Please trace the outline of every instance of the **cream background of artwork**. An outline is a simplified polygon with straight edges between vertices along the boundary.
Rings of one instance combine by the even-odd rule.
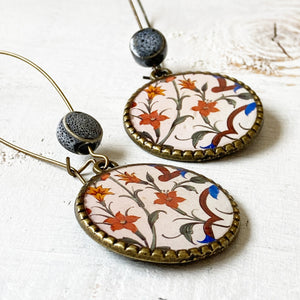
[[[160,181],[158,177],[163,174],[153,166],[141,165],[121,167],[114,171],[111,171],[109,178],[95,182],[90,186],[95,187],[100,186],[112,194],[105,195],[104,199],[106,206],[110,208],[115,215],[119,212],[124,215],[132,215],[140,218],[134,224],[146,239],[150,246],[153,238],[148,221],[147,215],[141,207],[131,198],[123,196],[130,196],[129,191],[132,193],[139,190],[138,197],[143,203],[150,214],[155,211],[161,211],[158,215],[158,220],[154,223],[155,231],[156,247],[169,247],[174,250],[187,249],[199,247],[206,243],[197,242],[205,240],[205,234],[203,228],[203,223],[193,226],[192,243],[182,235],[177,238],[171,238],[180,235],[180,226],[189,223],[197,223],[197,220],[192,220],[181,214],[164,204],[158,204],[154,201],[158,199],[157,190],[151,189],[150,184],[146,185],[141,183],[125,183],[118,175],[127,173],[143,181],[147,182],[147,173],[151,175],[156,185],[160,188],[162,193],[167,193],[171,191],[175,182],[178,184],[184,181],[190,180],[191,177],[197,176],[197,174],[188,172],[184,174],[184,177],[180,175],[166,182]],[[233,209],[229,200],[221,189],[216,197],[208,196],[206,202],[208,209],[214,214],[221,218],[213,224],[212,229],[215,239],[221,238],[228,231],[233,221]],[[206,189],[214,185],[214,183],[208,181],[202,184],[190,182],[183,183],[183,186],[192,186],[196,191],[189,191],[182,187],[175,189],[176,193],[176,197],[180,197],[186,200],[178,203],[178,208],[190,216],[193,214],[202,220],[207,221],[210,217],[201,207],[199,203],[201,193]],[[111,227],[103,222],[108,218],[113,218],[109,214],[102,209],[103,207],[93,195],[87,193],[84,198],[84,203],[85,207],[91,210],[89,217],[99,228],[108,234],[118,239],[126,237],[134,239],[146,246],[142,239],[129,230],[125,229],[117,230],[113,231]],[[175,168],[165,167],[172,173],[178,169]]]
[[[208,118],[212,126],[216,126],[221,131],[228,130],[227,124],[227,120],[230,114],[236,109],[254,102],[254,99],[244,100],[234,96],[244,93],[249,93],[246,89],[241,87],[235,92],[232,90],[215,93],[210,90],[219,86],[217,79],[213,75],[193,74],[187,74],[185,75],[177,75],[175,80],[180,97],[188,96],[182,99],[182,108],[180,111],[180,117],[188,116],[183,123],[177,125],[171,135],[164,143],[182,151],[189,150],[195,151],[209,146],[216,135],[203,120],[198,110],[193,112],[192,107],[198,107],[198,101],[202,101],[198,94],[193,90],[182,88],[181,81],[186,80],[195,81],[196,87],[200,90],[204,84],[208,84],[205,100],[213,102],[223,95],[235,101],[235,107],[224,100],[217,101],[214,107],[220,111],[209,112]],[[165,80],[161,80],[152,85],[157,86],[164,90],[162,95],[155,96],[149,104],[148,101],[148,96],[144,89],[132,101],[138,104],[130,110],[131,121],[136,131],[141,132],[145,131],[151,135],[156,144],[164,140],[177,116],[176,103],[169,98],[177,99],[176,91],[172,82],[165,82]],[[237,132],[236,134],[229,134],[221,139],[218,146],[221,147],[233,142],[231,138],[238,139],[245,135],[250,128],[254,125],[257,115],[257,109],[255,109],[247,116],[244,111],[240,112],[234,119],[234,127]],[[147,112],[145,105],[152,105],[151,112],[156,111],[164,116],[169,118],[160,122],[160,136],[157,142],[154,126],[141,124],[140,116]],[[197,144],[195,148],[193,145],[191,136],[199,131],[210,131],[213,133],[206,134]],[[226,85],[229,86],[235,85],[233,81],[226,79]]]

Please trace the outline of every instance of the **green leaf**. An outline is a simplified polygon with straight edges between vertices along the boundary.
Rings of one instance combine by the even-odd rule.
[[[195,183],[199,183],[202,184],[207,182],[207,181],[206,177],[205,177],[201,175],[197,176],[190,178],[190,181]]]
[[[201,89],[203,92],[207,91],[208,85],[206,82],[201,88]]]
[[[208,118],[209,117],[203,116],[202,117],[203,119],[206,124],[210,124],[210,122]]]
[[[172,248],[167,246],[163,246],[161,247],[156,247],[156,249],[159,249],[163,251],[167,251],[171,249]]]
[[[120,240],[126,243],[127,244],[134,244],[141,245],[139,242],[131,238],[125,237],[121,238]]]
[[[142,132],[138,132],[138,134],[142,137],[144,137],[149,140],[153,142],[154,144],[154,141],[152,137],[148,132],[144,131]]]
[[[120,199],[121,197],[128,198],[132,199],[134,198],[130,195],[119,195]]]
[[[146,239],[144,235],[138,230],[135,232],[136,235],[144,241],[146,241]]]
[[[166,212],[162,210],[158,210],[153,212],[148,216],[148,222],[151,228],[153,227],[155,222],[157,221],[159,217],[159,213],[162,212],[166,214]]]
[[[134,207],[130,207],[128,208],[127,208],[125,212],[125,216],[129,216],[128,215],[129,210],[133,208]]]
[[[164,144],[163,145],[164,147],[169,148],[173,150],[174,148],[175,147],[170,145]]]
[[[147,172],[146,177],[147,181],[153,183],[154,182],[154,178]]]
[[[203,137],[207,134],[212,132],[210,131],[197,131],[199,132],[195,132],[192,136],[191,139],[192,137],[192,143],[194,147],[195,149],[199,141],[203,139]]]
[[[197,195],[198,193],[198,192],[194,186],[188,185],[181,185],[179,186],[189,191],[194,191]]]
[[[180,228],[180,233],[191,243],[195,244],[192,239],[193,230],[193,226],[199,223],[186,223],[188,224],[183,224]]]
[[[252,99],[253,98],[252,94],[248,93],[242,93],[237,95],[240,99],[247,100]]]
[[[145,205],[140,199],[138,196],[138,193],[144,190],[140,189],[137,189],[139,190],[135,190],[133,194],[134,195],[134,199],[139,206],[143,208],[144,206],[145,208]]]
[[[172,125],[171,127],[173,128],[174,127],[179,124],[184,122],[188,117],[192,117],[190,118],[194,119],[194,117],[190,115],[185,115],[187,116],[182,116],[176,119],[175,120]]]
[[[147,114],[147,111],[146,111],[142,109],[139,108],[137,109],[145,114]],[[146,109],[147,107],[145,103]],[[139,116],[136,117],[141,118]]]
[[[185,98],[187,98],[191,96],[189,95],[183,95],[183,97],[182,95],[180,99],[183,100]]]
[[[179,102],[183,102],[184,99],[190,97],[190,95],[184,95],[182,96],[181,96],[179,100],[181,101]]]
[[[227,104],[233,105],[234,109],[236,106],[236,101],[232,99],[228,98],[225,98],[225,100],[229,103]]]
[[[153,106],[157,103],[158,103],[158,101],[154,101],[154,103],[153,101],[149,107],[149,109],[148,109],[147,104],[144,103],[148,110],[149,111],[152,111]]]
[[[135,190],[134,193],[134,197],[138,197],[138,193],[144,190],[140,189],[137,189],[139,190]]]
[[[220,132],[221,131],[217,128],[216,124],[220,121],[216,121],[213,126],[213,127],[215,130]]]
[[[155,129],[155,133],[157,138],[161,137],[160,136],[160,128],[156,128],[158,129]]]
[[[188,97],[190,97],[190,95],[184,95],[180,97],[178,102],[177,103],[177,109],[179,112],[182,108],[183,100]]]
[[[167,97],[167,99],[170,99],[176,102],[177,104],[178,102],[179,101],[175,98],[171,97]]]

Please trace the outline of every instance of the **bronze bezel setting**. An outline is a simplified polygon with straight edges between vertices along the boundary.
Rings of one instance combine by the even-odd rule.
[[[259,97],[257,95],[249,86],[234,78],[223,74],[207,72],[182,72],[184,73],[169,74],[165,77],[191,74],[199,74],[217,76],[221,76],[240,85],[252,95],[257,107],[257,115],[253,126],[241,137],[237,140],[220,147],[219,146],[213,149],[199,150],[184,150],[174,149],[166,145],[159,145],[152,142],[139,134],[132,124],[130,116],[130,111],[132,103],[139,93],[143,91],[148,86],[164,78],[164,77],[160,77],[147,83],[137,90],[129,99],[125,107],[123,117],[124,128],[131,139],[139,146],[146,151],[152,154],[162,158],[178,161],[195,162],[201,162],[220,158],[226,156],[243,149],[255,138],[262,128],[263,122],[263,107]]]
[[[232,196],[218,184],[208,178],[208,181],[215,185],[226,195],[230,202],[233,209],[233,220],[231,226],[223,236],[210,243],[195,248],[176,250],[164,250],[159,248],[152,250],[149,248],[143,247],[139,247],[133,244],[126,243],[108,234],[93,223],[85,209],[84,203],[84,199],[88,186],[99,178],[104,174],[111,171],[126,166],[121,166],[107,170],[91,178],[81,189],[75,202],[75,215],[80,225],[87,234],[98,243],[115,252],[127,257],[138,260],[149,262],[167,264],[181,264],[204,259],[212,255],[222,252],[233,241],[237,234],[240,226],[240,215],[238,207]],[[134,166],[139,164],[127,165],[128,166]]]

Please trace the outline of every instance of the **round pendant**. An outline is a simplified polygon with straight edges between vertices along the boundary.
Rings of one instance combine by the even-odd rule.
[[[204,161],[222,157],[244,148],[257,134],[261,128],[263,121],[263,108],[259,98],[252,89],[243,83],[233,78],[223,75],[204,72],[190,72],[172,75],[154,80],[143,86],[129,99],[124,112],[124,123],[126,131],[132,140],[148,152],[164,158],[183,161]]]
[[[239,211],[232,197],[222,188],[211,180],[197,173],[184,169],[172,166],[152,164],[137,164],[117,167],[104,172],[92,178],[88,183],[83,186],[75,203],[75,210],[78,221],[84,230],[96,241],[112,250],[121,254],[135,259],[159,263],[183,263],[202,259],[219,252],[226,248],[238,232],[239,224]]]

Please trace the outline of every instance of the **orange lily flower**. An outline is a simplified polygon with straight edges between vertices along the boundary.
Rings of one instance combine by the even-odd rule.
[[[142,181],[134,175],[136,174],[134,173],[132,173],[130,174],[126,172],[124,172],[124,174],[115,175],[117,176],[121,178],[121,179],[118,180],[122,180],[126,182],[125,185],[127,185],[129,183],[138,183]]]
[[[114,193],[110,192],[110,188],[103,188],[102,185],[99,186],[95,188],[93,187],[89,187],[87,191],[87,194],[92,195],[99,201],[103,201],[106,195],[114,195]]]
[[[137,221],[140,217],[134,216],[133,215],[127,216],[124,215],[119,211],[115,216],[114,218],[108,218],[104,220],[104,223],[110,224],[111,225],[111,229],[112,231],[124,229],[127,229],[133,232],[134,234],[138,230],[135,224],[132,224]]]
[[[193,90],[196,88],[195,84],[196,80],[191,81],[191,79],[186,79],[188,80],[178,80],[182,83],[178,84],[182,86],[181,89],[188,89]]]
[[[146,90],[145,88],[145,92],[147,92],[149,100],[152,100],[155,96],[159,95],[163,95],[163,96],[166,94],[162,93],[166,90],[162,89],[160,88],[162,87],[150,85]]]
[[[154,204],[165,204],[170,207],[175,209],[178,208],[178,202],[182,202],[186,200],[186,199],[181,197],[177,197],[177,193],[176,191],[172,191],[167,193],[162,193],[158,192],[154,194],[159,198],[154,201]]]
[[[208,103],[204,101],[198,101],[198,106],[196,106],[192,107],[192,110],[197,111],[203,116],[206,117],[211,113],[213,112],[217,112],[220,110],[214,106],[218,103],[216,101]]]
[[[148,125],[150,124],[155,130],[159,128],[160,126],[160,122],[165,120],[168,119],[169,119],[169,117],[164,115],[158,114],[157,109],[149,114],[142,114],[138,117],[141,117],[140,125]]]

